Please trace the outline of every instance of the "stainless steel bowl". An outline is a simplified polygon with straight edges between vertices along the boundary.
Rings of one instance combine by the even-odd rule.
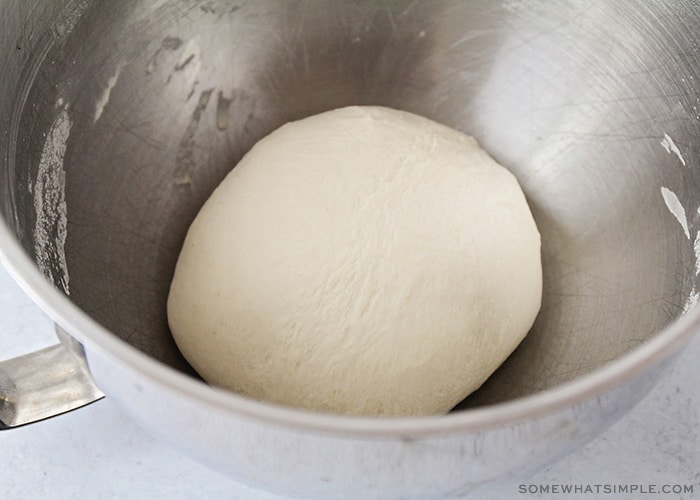
[[[87,359],[87,373],[97,386],[151,432],[210,465],[250,484],[304,497],[455,497],[508,477],[525,476],[602,432],[647,392],[667,362],[697,329],[700,258],[700,51],[697,33],[700,11],[692,1],[614,2],[468,1],[141,1],[103,2],[87,0],[45,2],[33,1],[0,4],[0,252],[4,264],[79,346],[73,344],[69,360]],[[543,235],[544,305],[528,338],[486,384],[446,417],[374,419],[308,413],[249,400],[209,387],[199,380],[177,351],[167,328],[165,302],[174,265],[188,225],[213,188],[257,140],[286,121],[349,104],[378,104],[414,112],[474,135],[497,160],[517,174]],[[38,358],[30,356],[0,370],[5,387],[4,425],[11,426],[37,417],[22,394],[28,369]],[[52,384],[61,388],[65,378],[53,374]]]

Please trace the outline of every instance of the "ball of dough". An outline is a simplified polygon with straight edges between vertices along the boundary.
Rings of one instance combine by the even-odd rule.
[[[168,319],[177,346],[194,368],[207,382],[259,400],[319,411],[380,416],[444,414],[483,383],[519,344],[533,323],[540,306],[542,283],[539,233],[518,182],[512,174],[496,163],[471,137],[417,115],[380,107],[347,107],[286,124],[257,143],[215,190],[191,225],[178,260],[168,299]]]

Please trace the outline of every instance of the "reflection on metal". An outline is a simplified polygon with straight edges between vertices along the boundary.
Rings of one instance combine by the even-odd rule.
[[[0,429],[8,429],[47,418],[68,411],[75,409],[102,398],[103,394],[92,382],[81,345],[57,328],[61,343],[23,356],[0,362]]]

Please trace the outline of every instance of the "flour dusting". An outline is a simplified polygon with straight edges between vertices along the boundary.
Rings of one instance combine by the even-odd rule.
[[[663,146],[667,153],[671,154],[675,154],[678,159],[679,159],[683,166],[686,166],[686,162],[681,153],[679,149],[676,145],[672,139],[668,134],[664,134],[664,138],[662,139],[661,144]]]
[[[699,294],[694,287],[691,292],[684,305],[683,309],[682,314],[686,314],[690,310],[697,304],[700,298],[700,294]]]
[[[700,277],[700,231],[698,231],[695,238],[694,243],[695,266],[695,275]]]
[[[690,239],[690,235],[685,211],[676,194],[672,191],[665,187],[661,187],[661,193],[668,209],[675,217],[682,227],[687,238]]]
[[[661,192],[666,206],[682,227],[686,236],[690,241],[690,234],[688,221],[685,209],[675,193],[666,187],[661,187]],[[687,166],[686,162],[677,146],[669,135],[665,133],[661,143],[662,146],[668,154],[672,154],[676,156],[683,166]],[[700,295],[695,284],[694,284],[684,304],[682,314],[685,314],[696,306],[700,300]],[[700,231],[698,231],[693,241],[693,247],[695,259],[695,277],[700,276]],[[700,217],[700,207],[697,207],[696,214]]]
[[[71,33],[82,17],[83,14],[89,6],[89,2],[86,0],[75,0],[77,1],[70,2],[63,12],[60,19],[56,23],[54,27],[55,33],[60,39]]]
[[[67,232],[67,210],[65,198],[65,171],[63,165],[67,142],[72,125],[68,112],[64,108],[55,120],[46,137],[40,160],[36,179],[33,190],[36,219],[34,234],[36,261],[41,272],[57,286],[61,287],[69,295],[69,280],[65,252],[65,244]]]
[[[94,118],[93,123],[97,122],[101,116],[103,112],[105,107],[109,101],[111,93],[117,82],[124,64],[120,63],[117,67],[112,77],[107,81],[107,85],[101,96],[98,100],[96,104]]]
[[[174,68],[175,72],[183,72],[188,87],[193,87],[197,80],[201,67],[201,48],[196,37],[188,41],[183,50],[181,58]]]
[[[544,4],[544,0],[504,0],[502,6],[505,10],[510,12],[517,13],[528,10],[532,11],[533,8],[540,7]]]

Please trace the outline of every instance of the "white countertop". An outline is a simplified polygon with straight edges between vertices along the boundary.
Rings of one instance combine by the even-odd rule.
[[[249,489],[209,470],[152,438],[125,417],[110,400],[104,399],[86,407],[39,423],[0,432],[0,447],[3,459],[0,468],[0,497],[4,500],[96,498],[105,499],[276,499],[280,497]],[[494,495],[498,498],[616,498],[700,498],[700,347],[699,334],[648,397],[629,414],[600,437],[581,450],[542,471],[523,484],[504,484]],[[6,359],[55,343],[51,323],[0,267],[0,359]],[[595,494],[590,490],[572,495],[528,492],[543,485],[567,485],[594,488],[598,485],[635,485],[639,488],[692,487],[693,493],[653,494],[649,493]]]

